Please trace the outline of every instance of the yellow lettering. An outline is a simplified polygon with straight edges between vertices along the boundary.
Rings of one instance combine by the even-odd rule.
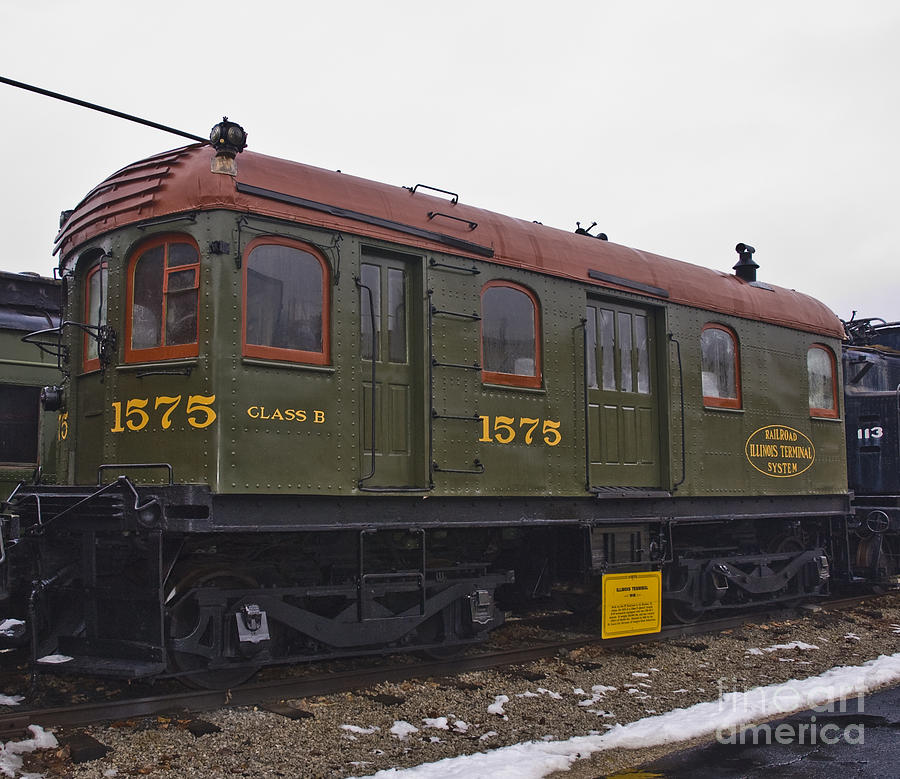
[[[109,432],[141,431],[151,423],[151,415],[146,409],[162,413],[152,415],[154,421],[158,415],[161,430],[171,429],[175,420],[180,418],[175,414],[183,399],[183,395],[171,396],[160,395],[153,398],[132,398],[125,401],[124,414],[122,401],[113,401],[111,405],[114,416],[114,423]],[[216,418],[216,413],[212,406],[217,396],[189,395],[185,411],[188,423],[195,429],[201,429],[209,426]],[[63,417],[60,429],[61,439],[68,433],[67,418]],[[259,407],[251,407],[246,410],[249,417],[254,418],[258,417]]]
[[[768,472],[777,476],[787,476],[797,474],[799,471],[799,465],[795,462],[770,462],[766,464]]]
[[[122,405],[121,401],[112,401],[112,406],[115,416],[115,421],[113,426],[109,432],[124,432],[125,429],[122,423]]]
[[[812,459],[811,448],[797,445],[796,446],[780,445],[781,458]]]
[[[797,435],[794,431],[783,428],[779,428],[767,428],[765,431],[765,437],[767,440],[790,441],[797,441]]]
[[[133,431],[138,431],[143,429],[149,422],[149,416],[143,409],[149,404],[149,399],[135,398],[127,400],[126,409],[126,426]]]
[[[247,408],[247,415],[253,419],[279,421],[297,422],[302,423],[308,421],[310,413],[303,409],[280,408],[278,407],[268,409],[264,406],[252,406]],[[322,424],[326,422],[326,412],[323,410],[316,410],[312,412],[313,416],[312,421],[317,424]]]
[[[169,429],[171,426],[171,416],[182,400],[182,395],[172,397],[164,396],[157,396],[155,400],[154,410],[158,410],[161,405],[168,407],[163,414],[161,420],[161,425],[163,429]]]
[[[480,442],[510,444],[518,439],[526,445],[532,445],[536,443],[535,434],[542,420],[538,418],[518,417],[518,430],[525,430],[524,435],[518,437],[515,417],[499,415],[495,417],[481,415],[477,418],[481,421],[481,433]],[[550,420],[543,420],[541,431],[544,444],[551,447],[559,444],[563,438],[560,432],[561,422]]]
[[[533,438],[533,434],[538,425],[541,420],[534,418],[527,418],[523,417],[519,419],[519,428],[528,427],[524,440],[526,444],[532,444]]]
[[[212,406],[216,399],[215,395],[206,396],[198,395],[189,395],[186,408],[186,412],[189,424],[196,429],[203,429],[209,426],[216,420],[217,416]],[[198,417],[194,416],[197,413]]]

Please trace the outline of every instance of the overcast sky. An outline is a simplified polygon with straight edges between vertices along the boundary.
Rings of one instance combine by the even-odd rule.
[[[457,192],[466,203],[565,229],[596,222],[612,241],[730,272],[739,240],[756,246],[760,279],[813,294],[846,319],[851,312],[900,320],[900,220],[896,214],[900,179],[900,4],[893,0],[776,0],[586,1],[325,2],[107,2],[102,0],[8,2],[0,5],[0,74],[205,136],[223,114],[245,126],[252,150],[399,185],[423,183]],[[71,208],[99,181],[131,161],[186,143],[177,137],[0,84],[2,178],[0,218],[3,240],[0,270],[53,272],[52,244],[61,210]]]

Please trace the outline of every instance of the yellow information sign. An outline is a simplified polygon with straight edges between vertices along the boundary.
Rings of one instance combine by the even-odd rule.
[[[661,606],[662,572],[656,571],[619,574],[610,574],[602,576],[602,638],[613,638],[660,632],[661,628]]]

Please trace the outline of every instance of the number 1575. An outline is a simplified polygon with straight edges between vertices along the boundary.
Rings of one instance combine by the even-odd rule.
[[[181,404],[183,396],[156,396],[151,404],[151,398],[131,398],[125,403],[123,415],[123,403],[119,401],[113,402],[114,422],[110,432],[138,431],[144,429],[151,420],[151,414],[146,409],[150,410],[159,420],[160,427],[164,430],[171,428],[174,414]],[[212,406],[217,396],[189,395],[183,413],[187,422],[192,428],[201,429],[208,427],[216,420],[216,414]]]
[[[505,444],[512,443],[517,437],[521,437],[526,445],[535,444],[535,436],[539,435],[545,444],[549,446],[556,446],[561,442],[562,437],[559,429],[561,425],[560,421],[542,420],[535,418],[519,417],[517,421],[514,417],[498,416],[493,417],[480,415],[482,436],[477,440],[483,442]]]

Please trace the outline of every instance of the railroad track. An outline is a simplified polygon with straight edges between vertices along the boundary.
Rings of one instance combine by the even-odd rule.
[[[154,696],[44,708],[23,709],[0,713],[0,739],[18,738],[30,723],[46,727],[73,727],[175,713],[185,715],[226,707],[260,705],[271,702],[328,695],[365,689],[384,682],[395,682],[415,678],[450,677],[467,672],[493,669],[532,662],[561,654],[581,647],[599,644],[611,649],[676,640],[681,638],[737,628],[744,625],[797,615],[798,609],[785,608],[732,616],[685,625],[666,626],[658,633],[624,638],[608,639],[583,635],[567,640],[539,642],[524,648],[469,653],[452,659],[409,662],[408,656],[402,663],[301,678],[284,678],[246,684],[226,690],[188,690]],[[842,610],[880,596],[865,595],[827,601],[820,604],[823,610]]]

